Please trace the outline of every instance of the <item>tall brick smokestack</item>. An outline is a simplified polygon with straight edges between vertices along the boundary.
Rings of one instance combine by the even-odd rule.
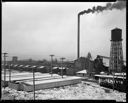
[[[91,8],[93,9],[88,8],[90,9],[85,10],[80,12],[79,15],[82,15],[86,13],[86,14],[90,13],[94,13],[97,12],[97,13],[101,12],[105,10],[113,10],[114,9],[121,10],[125,8],[126,8],[126,1],[121,0],[119,1],[118,1],[114,3],[108,3],[104,6],[99,6],[95,7],[95,6]]]

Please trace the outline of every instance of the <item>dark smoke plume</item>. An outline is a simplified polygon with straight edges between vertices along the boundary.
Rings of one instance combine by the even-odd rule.
[[[93,13],[97,12],[97,13],[101,12],[105,10],[113,10],[114,9],[121,10],[125,8],[126,8],[126,1],[122,1],[124,0],[120,1],[122,0],[118,1],[114,3],[108,3],[104,6],[99,6],[95,7],[95,5],[91,10],[90,8],[87,10],[82,11],[78,14],[81,15],[82,15],[86,13],[88,14],[89,13]]]

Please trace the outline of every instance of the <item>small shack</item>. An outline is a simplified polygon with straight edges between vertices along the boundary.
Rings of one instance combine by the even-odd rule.
[[[23,71],[23,66],[25,65],[19,65],[18,68],[18,70]]]
[[[30,71],[30,67],[32,66],[29,65],[27,65],[23,67],[23,70],[28,71]]]
[[[64,67],[59,67],[58,69],[58,73],[60,76],[63,71],[63,75],[67,75],[67,70],[70,68]]]
[[[53,67],[52,72],[53,73],[54,73],[58,74],[59,70],[59,67]]]
[[[88,76],[87,75],[87,70],[84,70],[76,72],[76,75],[82,77]]]
[[[36,68],[36,72],[47,73],[47,68],[44,66],[39,66]]]

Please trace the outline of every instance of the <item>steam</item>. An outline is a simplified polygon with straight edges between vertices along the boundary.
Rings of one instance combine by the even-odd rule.
[[[95,7],[95,5],[91,10],[90,8],[87,10],[85,10],[79,13],[79,15],[82,15],[86,13],[88,14],[89,13],[93,13],[97,12],[97,13],[101,12],[105,10],[113,10],[114,9],[121,10],[125,8],[126,8],[126,1],[118,1],[116,2],[112,4],[113,3],[108,3],[104,6],[99,6]]]

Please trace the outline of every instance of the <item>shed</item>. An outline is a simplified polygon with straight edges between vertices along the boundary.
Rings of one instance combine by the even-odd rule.
[[[60,67],[53,67],[53,69],[58,69]]]
[[[36,69],[37,73],[38,72],[46,73],[47,72],[46,67],[47,66],[38,66]]]
[[[23,67],[23,65],[19,65],[18,67]]]
[[[45,67],[46,66],[39,66],[41,67],[37,67],[41,69]]]
[[[77,72],[76,71],[77,76],[81,76],[82,77],[87,76],[87,70],[82,70]]]

